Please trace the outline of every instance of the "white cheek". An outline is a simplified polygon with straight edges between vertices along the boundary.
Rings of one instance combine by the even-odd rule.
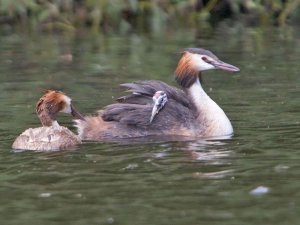
[[[70,113],[72,112],[71,107],[71,99],[69,97],[65,96],[64,95],[64,100],[66,104],[66,106],[60,111],[62,112],[71,114]]]
[[[197,70],[201,71],[215,69],[215,67],[211,64],[207,63],[201,59],[203,58],[201,57],[206,57],[207,59],[207,56],[199,55],[200,54],[195,54],[192,56],[193,64],[196,68]]]
[[[71,112],[72,111],[70,106],[69,105],[67,106],[62,110],[61,111],[61,112],[70,114]]]

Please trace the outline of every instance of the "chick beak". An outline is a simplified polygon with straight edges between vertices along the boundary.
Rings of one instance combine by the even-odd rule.
[[[158,114],[159,110],[159,107],[156,103],[153,107],[150,119],[150,122],[151,124],[156,114]]]
[[[80,112],[75,109],[73,105],[71,105],[71,114],[75,119],[79,119],[85,121],[85,119],[81,114]]]

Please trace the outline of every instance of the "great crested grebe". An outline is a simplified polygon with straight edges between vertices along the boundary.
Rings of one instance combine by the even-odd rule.
[[[186,48],[184,51],[175,71],[175,78],[177,82],[184,90],[178,89],[160,81],[150,80],[124,84],[120,86],[126,88],[132,93],[118,99],[119,103],[108,105],[95,116],[86,116],[84,120],[76,120],[79,136],[84,140],[102,140],[109,139],[114,140],[122,138],[152,136],[184,136],[196,138],[214,138],[231,135],[233,134],[233,129],[229,120],[222,109],[206,94],[201,85],[201,72],[206,70],[219,69],[234,72],[239,71],[239,68],[224,62],[219,59],[211,52],[207,50],[199,48]],[[158,114],[154,113],[156,119],[153,118],[152,108],[149,104],[149,100],[159,90],[165,92],[168,99],[167,103]],[[152,115],[150,118],[151,123],[149,123],[149,115]]]
[[[43,127],[34,128],[30,128],[24,131],[21,135],[17,137],[12,146],[14,149],[46,151],[63,149],[77,145],[81,143],[81,139],[73,133],[67,128],[59,125],[56,120],[56,116],[58,112],[62,112],[70,114],[74,117],[78,119],[85,120],[81,115],[73,106],[70,98],[60,91],[48,90],[39,100],[36,105],[36,112],[43,126]]]

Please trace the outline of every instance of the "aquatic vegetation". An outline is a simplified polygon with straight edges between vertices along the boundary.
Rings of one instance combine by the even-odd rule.
[[[49,31],[57,30],[62,31],[72,31],[84,27],[88,27],[95,31],[104,32],[116,31],[123,32],[135,30],[149,32],[154,32],[171,27],[180,27],[180,26],[196,28],[200,26],[213,25],[221,21],[228,19],[237,20],[248,25],[278,25],[282,26],[288,23],[292,23],[298,19],[300,15],[299,4],[300,6],[300,0],[287,1],[279,0],[267,0],[263,1],[259,0],[230,0],[226,1],[214,0],[85,0],[13,0],[0,0],[0,24],[6,24],[11,26],[18,25],[24,27],[31,27]]]

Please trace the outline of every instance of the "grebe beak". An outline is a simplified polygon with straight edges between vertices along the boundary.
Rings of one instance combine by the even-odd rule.
[[[166,93],[162,91],[158,91],[154,94],[153,98],[154,104],[151,115],[150,119],[150,123],[152,122],[156,114],[160,113],[159,112],[164,106],[168,100]]]
[[[76,110],[72,104],[71,106],[71,114],[74,118],[79,119],[85,121],[85,118],[80,114],[82,113],[78,113],[80,112]]]
[[[237,72],[241,70],[239,68],[232,65],[224,62],[220,60],[215,60],[211,62],[210,63],[217,69],[221,69],[226,71]]]
[[[158,114],[159,110],[160,110],[159,105],[155,104],[153,107],[150,119],[150,122],[151,124],[156,114]]]

